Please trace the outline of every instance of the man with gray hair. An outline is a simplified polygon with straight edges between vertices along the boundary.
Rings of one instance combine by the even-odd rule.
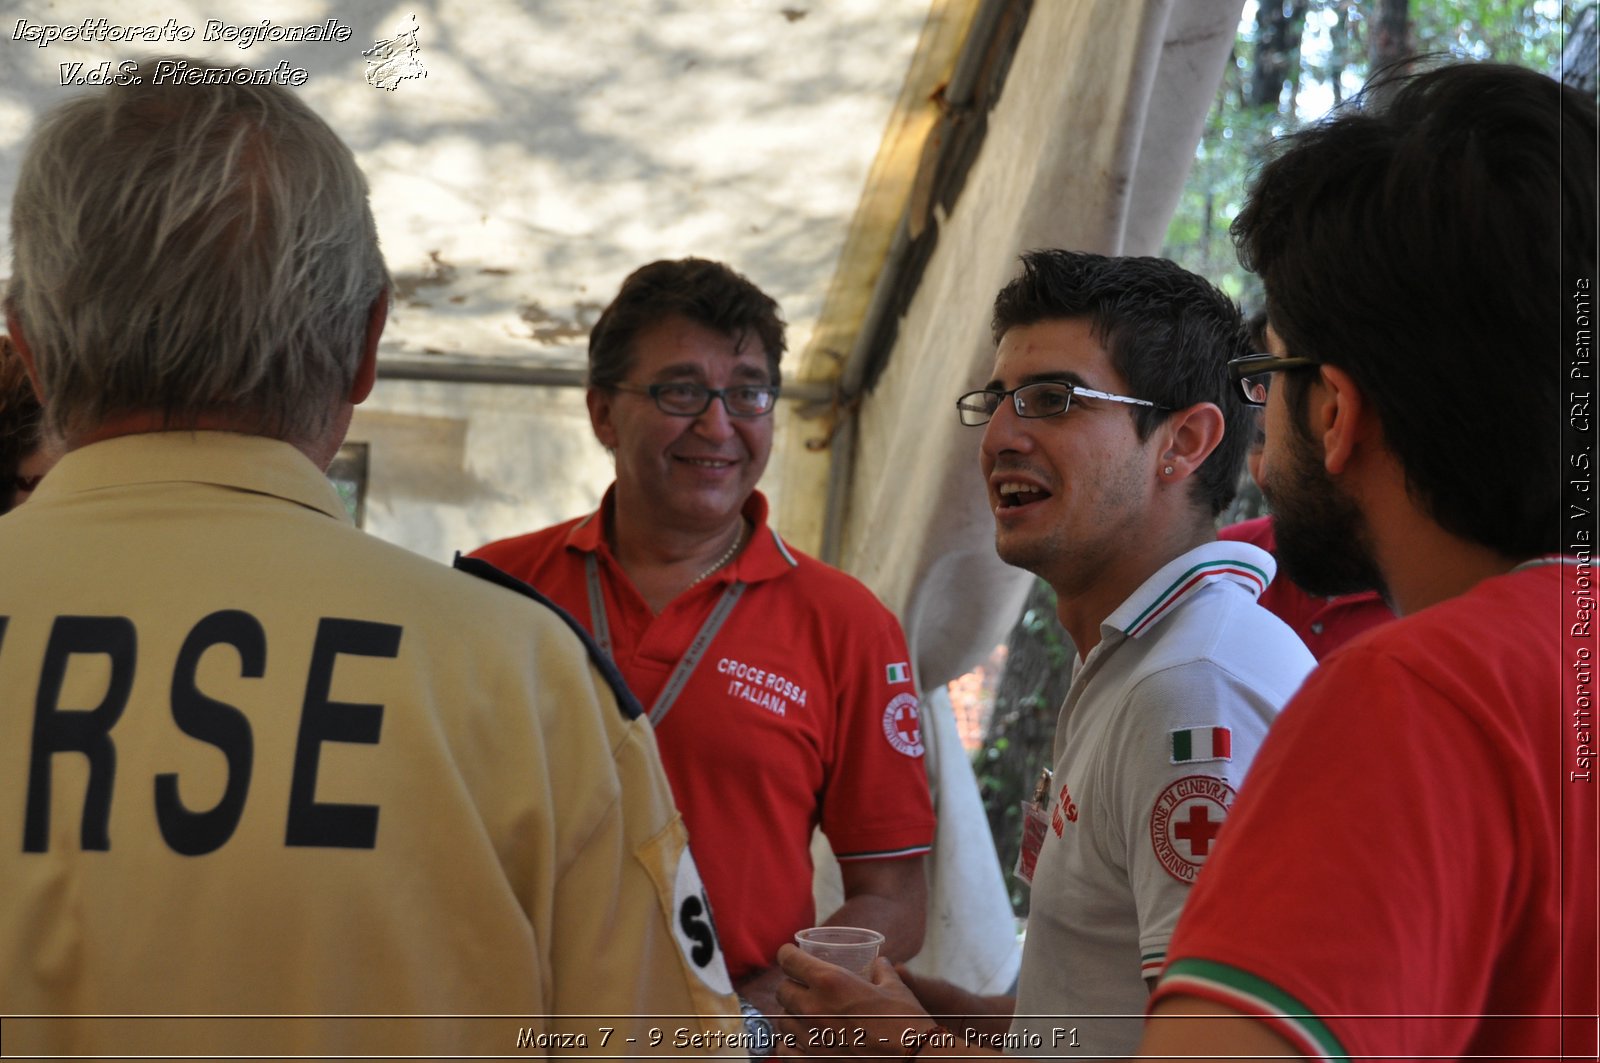
[[[347,146],[289,90],[263,85],[154,85],[148,63],[127,83],[69,101],[42,122],[22,164],[12,212],[14,259],[6,321],[67,453],[28,505],[0,521],[0,879],[0,979],[5,989],[10,1051],[182,1055],[427,1054],[483,1051],[646,1052],[665,1015],[699,1047],[728,1048],[740,1029],[722,954],[703,919],[704,894],[646,722],[619,681],[557,612],[490,583],[360,535],[323,473],[372,384],[389,289],[364,180]],[[85,1020],[82,1015],[296,1016],[278,1020]],[[655,1037],[655,1050],[682,1052],[678,1039]],[[403,1023],[361,1017],[431,1015]]]

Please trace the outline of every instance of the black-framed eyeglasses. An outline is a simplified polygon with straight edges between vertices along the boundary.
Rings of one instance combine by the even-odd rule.
[[[613,389],[633,394],[648,395],[662,412],[673,416],[698,417],[707,411],[713,399],[720,399],[730,417],[755,418],[772,413],[780,388],[776,385],[736,385],[719,390],[690,382],[667,382],[643,386],[618,383],[613,385]]]
[[[1055,381],[1044,381],[1025,385],[1009,390],[986,389],[965,393],[955,403],[962,424],[971,427],[981,426],[989,422],[1004,400],[1009,396],[1019,417],[1036,419],[1064,414],[1070,408],[1074,397],[1109,401],[1158,409],[1165,408],[1148,400],[1123,396]]]
[[[1230,360],[1227,365],[1234,380],[1239,383],[1245,402],[1253,406],[1265,406],[1269,392],[1271,375],[1277,372],[1318,366],[1320,363],[1312,359],[1301,357],[1281,357],[1268,353],[1257,353]]]

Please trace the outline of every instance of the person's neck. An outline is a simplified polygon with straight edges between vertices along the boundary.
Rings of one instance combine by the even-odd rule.
[[[1377,566],[1384,576],[1388,601],[1398,616],[1408,615],[1465,593],[1484,580],[1507,573],[1528,558],[1506,556],[1490,548],[1455,536],[1411,506],[1385,519],[1381,517],[1371,520]]]
[[[63,443],[67,452],[92,444],[124,436],[168,432],[191,432],[212,431],[280,439],[299,450],[320,469],[325,471],[331,463],[345,437],[353,407],[346,404],[336,410],[329,424],[317,439],[301,440],[265,436],[257,424],[243,418],[222,414],[204,414],[178,421],[170,421],[160,412],[138,411],[112,415],[89,429],[69,434]]]
[[[607,536],[614,557],[655,613],[660,614],[673,599],[732,563],[748,540],[749,524],[741,513],[730,520],[710,527],[686,528],[661,525],[630,517],[619,504],[613,510]]]
[[[1133,547],[1101,566],[1080,584],[1049,581],[1056,592],[1058,618],[1072,640],[1080,658],[1085,658],[1101,640],[1101,627],[1105,620],[1154,574],[1166,564],[1185,553],[1216,538],[1209,522],[1172,528],[1169,534]]]
[[[1414,497],[1398,460],[1381,451],[1358,468],[1345,489],[1362,512],[1372,558],[1383,579],[1386,600],[1398,615],[1408,615],[1466,592],[1485,579],[1505,574],[1529,557],[1508,557],[1486,546],[1462,538],[1442,528]]]

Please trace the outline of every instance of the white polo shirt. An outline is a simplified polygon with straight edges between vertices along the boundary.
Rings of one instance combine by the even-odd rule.
[[[1137,1046],[1148,989],[1145,980],[1158,974],[1188,888],[1215,847],[1216,834],[1270,723],[1316,662],[1297,636],[1255,600],[1276,573],[1272,556],[1243,542],[1211,542],[1181,555],[1158,570],[1101,624],[1101,642],[1080,658],[1056,728],[1049,824],[1037,864],[1015,1016],[1005,1049],[1018,1055],[1071,1048],[1087,1054],[1127,1054]]]

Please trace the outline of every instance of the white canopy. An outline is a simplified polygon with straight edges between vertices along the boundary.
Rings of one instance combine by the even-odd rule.
[[[780,299],[791,327],[785,386],[806,401],[783,403],[778,449],[764,485],[786,537],[860,575],[903,618],[924,687],[954,677],[990,648],[1014,617],[1025,579],[994,559],[972,439],[950,415],[951,397],[988,375],[988,305],[1024,249],[1049,245],[1144,254],[1157,249],[1234,35],[1242,0],[623,0],[440,0],[419,6],[318,0],[127,0],[115,5],[53,5],[13,12],[0,29],[0,194],[9,197],[22,144],[38,112],[137,55],[179,53],[297,79],[300,90],[352,145],[367,172],[398,299],[382,349],[384,381],[350,433],[370,449],[365,522],[375,533],[437,558],[592,508],[610,478],[609,460],[590,436],[579,388],[587,328],[627,271],[655,258],[696,254],[728,261]],[[472,373],[551,386],[449,383]]]

